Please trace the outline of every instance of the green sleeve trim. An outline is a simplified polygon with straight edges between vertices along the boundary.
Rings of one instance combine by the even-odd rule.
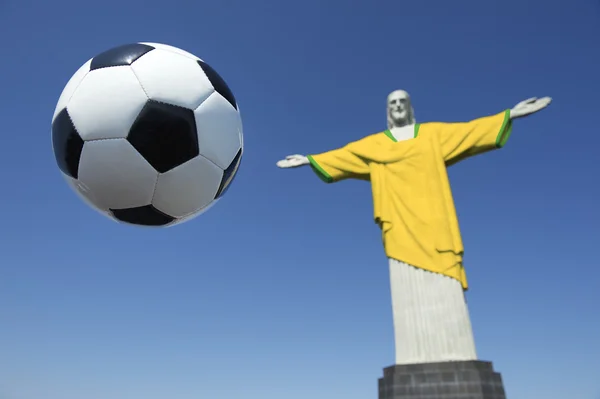
[[[504,121],[501,127],[496,139],[496,144],[495,142],[497,148],[501,148],[505,145],[509,138],[511,134],[512,130],[512,121],[510,117],[510,110],[506,110],[505,113]]]
[[[310,163],[310,165],[312,169],[317,175],[320,179],[326,183],[331,183],[333,182],[333,178],[317,163],[311,155],[308,155],[307,157]]]
[[[386,130],[385,129],[384,134],[394,142],[397,142],[396,138],[393,136],[390,130]]]
[[[414,138],[417,138],[419,132],[420,126],[420,124],[415,124],[414,129]]]

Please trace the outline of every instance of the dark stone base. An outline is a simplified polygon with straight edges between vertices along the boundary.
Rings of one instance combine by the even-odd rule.
[[[500,373],[495,372],[491,362],[479,361],[455,361],[450,362],[398,365],[385,368],[383,378],[379,378],[379,399],[506,399],[502,379]]]

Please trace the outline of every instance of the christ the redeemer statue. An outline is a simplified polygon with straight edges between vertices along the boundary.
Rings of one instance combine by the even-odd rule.
[[[503,147],[510,135],[514,119],[535,113],[549,105],[551,101],[549,97],[528,99],[505,111],[468,122],[454,123],[416,123],[409,95],[405,91],[397,90],[388,95],[388,129],[331,151],[313,155],[290,155],[276,164],[282,169],[309,165],[324,182],[331,183],[350,178],[370,181],[374,206],[374,220],[381,227],[384,247],[389,263],[396,354],[395,361],[397,365],[449,361],[477,360],[477,356],[464,292],[468,287],[463,262],[463,245],[446,168],[468,157]]]

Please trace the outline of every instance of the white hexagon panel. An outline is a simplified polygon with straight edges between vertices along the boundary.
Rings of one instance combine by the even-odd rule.
[[[67,83],[62,92],[57,103],[53,116],[53,121],[60,111],[67,107],[67,105],[74,93],[90,70],[90,65],[92,60],[90,59],[85,63],[75,72]]]
[[[134,72],[149,98],[156,101],[179,106],[192,110],[196,108],[214,92],[214,88],[197,61],[187,56],[166,50],[156,49],[142,57],[130,66]]]
[[[126,139],[112,139],[91,141],[84,144],[79,167],[78,179],[90,192],[95,204],[101,209],[110,210],[132,208],[144,206],[151,204],[158,175],[156,171],[135,149]]]
[[[200,154],[207,158],[224,170],[228,168],[242,147],[241,138],[240,140],[242,125],[239,112],[233,107],[229,103],[223,96],[215,92],[194,111]]]
[[[129,66],[115,66],[117,67],[104,68],[91,71],[87,74],[69,101],[67,107],[68,112],[75,127],[84,141],[103,139],[126,138],[133,123],[144,106],[148,98],[134,73]]]
[[[152,203],[155,208],[169,215],[179,218],[192,214],[209,206],[216,197],[223,178],[223,170],[207,159],[202,156],[199,156],[159,176]]]
[[[91,208],[95,211],[101,214],[106,217],[111,217],[108,213],[110,209],[103,209],[98,199],[94,197],[93,193],[80,181],[64,174],[63,176],[69,185],[80,199]]]
[[[157,49],[168,51],[188,57],[195,60],[200,60],[197,56],[182,49],[172,46],[164,44],[159,43],[147,42],[143,42],[142,44],[148,45],[153,47]]]

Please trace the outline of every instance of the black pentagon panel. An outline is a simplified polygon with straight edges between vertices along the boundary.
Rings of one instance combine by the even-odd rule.
[[[225,170],[223,174],[219,188],[215,197],[217,199],[224,195],[227,191],[233,181],[234,181],[237,174],[237,171],[241,162],[242,154],[242,149],[240,149],[229,166]]]
[[[110,211],[115,218],[120,221],[126,223],[143,226],[165,226],[176,220],[176,219],[160,211],[151,205],[150,205],[140,207],[124,209],[111,209]]]
[[[221,94],[237,111],[237,103],[235,98],[232,92],[222,77],[209,65],[203,61],[199,60],[198,59],[198,63],[203,70],[205,74],[208,78],[217,93]]]
[[[52,124],[52,140],[54,153],[58,167],[65,174],[77,180],[79,163],[84,144],[83,140],[77,131],[68,113],[67,107],[58,113]]]
[[[90,71],[110,67],[130,65],[142,56],[155,48],[148,45],[137,43],[133,43],[131,44],[127,44],[115,47],[97,55],[92,60],[90,68]]]
[[[160,173],[164,173],[194,158],[199,155],[199,148],[194,115],[193,111],[185,108],[159,102],[150,99],[141,111],[130,129],[127,139],[138,152]]]

